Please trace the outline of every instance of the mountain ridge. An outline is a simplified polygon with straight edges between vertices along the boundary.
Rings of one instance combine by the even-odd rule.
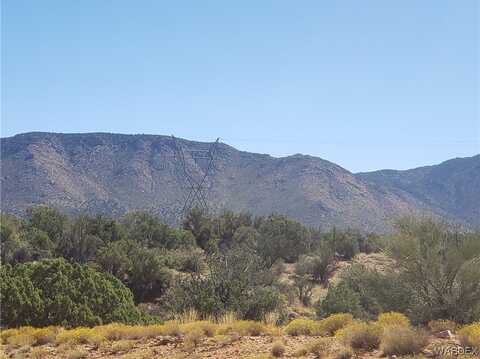
[[[456,203],[455,190],[444,198],[426,188],[432,180],[428,175],[433,170],[384,170],[355,174],[336,164],[318,157],[300,154],[278,157],[241,151],[223,143],[218,144],[215,172],[206,181],[209,205],[216,211],[227,209],[251,212],[256,215],[265,215],[274,212],[285,214],[309,225],[327,227],[334,226],[359,228],[366,231],[388,231],[393,221],[400,216],[416,213],[442,216],[477,226],[477,212],[473,200],[478,197],[478,191],[471,194],[461,176],[447,175],[462,172],[459,168],[434,171],[431,176],[442,175],[448,185],[461,189],[457,197],[468,205],[462,210],[462,203]],[[143,134],[117,134],[104,132],[71,134],[44,132],[31,132],[1,139],[2,167],[1,185],[2,211],[21,214],[31,205],[48,204],[70,213],[101,213],[118,216],[133,210],[149,210],[171,222],[175,216],[172,212],[182,206],[182,199],[189,193],[184,183],[179,183],[178,165],[172,136]],[[480,179],[480,155],[469,157],[465,181],[477,184]],[[204,164],[186,152],[185,167],[193,176],[204,176],[206,168]],[[207,151],[211,143],[187,140],[177,138],[177,145],[197,151]],[[449,161],[456,167],[457,160],[453,159],[440,164],[421,168],[436,168]],[[432,182],[441,187],[442,180]]]

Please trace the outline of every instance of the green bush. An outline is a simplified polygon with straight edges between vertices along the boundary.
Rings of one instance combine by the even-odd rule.
[[[2,326],[13,326],[28,325],[41,326],[54,325],[71,326],[94,325],[116,321],[125,322],[134,322],[139,320],[139,314],[134,305],[131,292],[118,280],[112,276],[98,272],[87,266],[78,264],[72,264],[60,259],[17,264],[13,267],[9,265],[0,267],[1,304],[2,310]]]

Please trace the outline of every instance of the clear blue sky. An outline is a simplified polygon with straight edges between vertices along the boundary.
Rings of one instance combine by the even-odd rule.
[[[335,162],[353,171],[393,168],[401,169],[440,162],[453,157],[471,156],[480,152],[479,83],[479,9],[476,0],[315,1],[245,0],[240,1],[52,0],[2,0],[2,137],[28,131],[148,133],[173,135],[196,140],[213,140],[217,137],[239,149],[281,156],[298,153],[315,155]]]

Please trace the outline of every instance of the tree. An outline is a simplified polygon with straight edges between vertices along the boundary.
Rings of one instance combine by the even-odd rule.
[[[280,215],[271,215],[261,223],[259,230],[260,235],[257,244],[258,251],[268,264],[272,265],[276,260],[281,258],[288,262],[294,263],[300,255],[309,251],[311,247],[311,235],[308,229],[299,223]]]
[[[12,266],[2,266],[0,270],[1,278],[1,286],[0,301],[2,308],[2,326],[18,326],[23,325],[44,326],[51,325],[74,326],[88,326],[108,323],[116,321],[128,323],[133,323],[140,319],[139,314],[134,305],[131,292],[118,280],[111,275],[98,272],[88,266],[79,264],[71,264],[62,259],[51,259]]]
[[[193,235],[198,246],[203,249],[206,249],[207,245],[211,238],[211,222],[209,218],[205,215],[204,211],[198,208],[193,208],[187,215],[183,223],[183,229],[190,231]]]
[[[67,228],[68,220],[67,216],[60,213],[57,209],[45,206],[38,206],[27,209],[27,226],[33,227],[46,233],[48,237],[53,243],[58,244],[61,240],[65,229]]]
[[[359,233],[350,230],[348,231],[339,231],[334,228],[327,235],[326,239],[330,246],[334,251],[338,255],[342,257],[346,260],[352,259],[359,251],[359,243],[361,236]]]

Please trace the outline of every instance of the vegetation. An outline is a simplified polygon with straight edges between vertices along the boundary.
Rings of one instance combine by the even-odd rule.
[[[229,316],[234,317],[238,332],[263,332],[253,323],[286,324],[286,333],[290,335],[330,335],[350,327],[346,342],[365,341],[361,346],[372,346],[375,328],[387,328],[393,325],[410,327],[410,323],[449,328],[448,323],[468,324],[480,320],[480,233],[461,231],[454,226],[428,219],[405,219],[399,222],[395,233],[387,236],[366,235],[356,231],[333,229],[327,232],[307,227],[284,216],[273,214],[267,217],[253,217],[249,214],[226,211],[217,216],[211,216],[195,208],[186,217],[180,228],[171,227],[149,213],[132,211],[119,220],[98,216],[68,217],[49,207],[30,208],[24,219],[2,214],[0,223],[1,257],[0,276],[2,316],[1,325],[5,327],[36,326],[55,326],[70,327],[104,325],[114,322],[128,324],[144,323],[153,333],[156,324],[195,313],[195,320],[220,322]],[[360,252],[369,253],[380,252],[391,260],[391,265],[381,269],[356,262]],[[372,321],[380,317],[374,327],[355,322],[353,318]],[[128,340],[136,335],[132,329],[121,328],[129,335],[118,334]],[[339,262],[350,264],[338,274]],[[314,310],[319,320],[313,320],[310,314]],[[299,315],[310,317],[289,321]],[[192,333],[193,348],[196,341]],[[202,335],[209,336],[202,328]]]

